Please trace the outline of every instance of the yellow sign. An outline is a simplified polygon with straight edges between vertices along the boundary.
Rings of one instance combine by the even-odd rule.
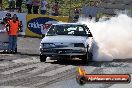
[[[41,37],[41,35],[46,33],[51,25],[58,22],[68,22],[69,17],[65,16],[48,16],[37,14],[28,14],[26,17],[27,22],[26,35],[26,36],[37,37]]]

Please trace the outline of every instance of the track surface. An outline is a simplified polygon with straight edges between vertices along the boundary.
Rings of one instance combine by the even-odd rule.
[[[39,61],[39,44],[41,40],[41,39],[34,38],[30,38],[26,37],[28,38],[18,38],[18,51],[19,53],[15,55],[9,54],[0,54],[0,88],[82,88],[80,87],[84,88],[132,88],[131,83],[129,84],[123,84],[122,83],[122,87],[119,87],[121,84],[87,84],[83,86],[78,85],[75,79],[76,75],[76,71],[77,67],[81,65],[85,68],[88,73],[99,74],[123,74],[127,73],[128,74],[132,74],[132,61],[131,59],[123,60],[117,60],[110,62],[92,62],[88,64],[84,64],[79,60],[66,60],[60,61],[52,60],[49,58],[48,57],[46,63],[43,63]]]

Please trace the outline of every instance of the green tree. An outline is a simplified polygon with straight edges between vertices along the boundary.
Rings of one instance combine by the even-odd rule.
[[[91,0],[57,0],[61,6],[61,8],[60,8],[60,15],[62,15],[62,16],[68,16],[69,15],[69,11],[72,10],[73,8],[76,8],[76,7],[82,7],[83,3],[87,4],[86,3],[89,3],[89,1],[91,1]],[[50,13],[51,12],[51,7],[54,1],[55,2],[55,0],[47,0],[49,4],[49,6],[48,6],[48,11],[47,12]],[[3,10],[5,10],[8,7],[8,0],[3,0]],[[26,5],[25,5],[25,2],[24,1],[22,6],[22,11],[24,11],[25,12],[26,11]],[[25,1],[25,0],[24,0]]]

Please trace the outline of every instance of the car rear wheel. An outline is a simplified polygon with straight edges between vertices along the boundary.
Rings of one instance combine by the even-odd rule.
[[[45,56],[47,55],[40,55],[40,60],[41,62],[45,62],[47,57]]]

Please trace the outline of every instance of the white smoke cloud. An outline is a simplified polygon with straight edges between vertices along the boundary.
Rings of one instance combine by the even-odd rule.
[[[87,19],[88,20],[84,19],[80,19],[79,23],[80,22],[86,24],[87,24],[87,25],[90,29],[93,35],[96,42],[97,47],[95,47],[94,51],[94,55],[93,59],[96,61],[110,61],[114,59],[119,59],[132,58],[132,18],[124,14],[119,14],[118,16],[112,17],[108,20],[104,21],[103,20],[98,22],[91,21]]]

